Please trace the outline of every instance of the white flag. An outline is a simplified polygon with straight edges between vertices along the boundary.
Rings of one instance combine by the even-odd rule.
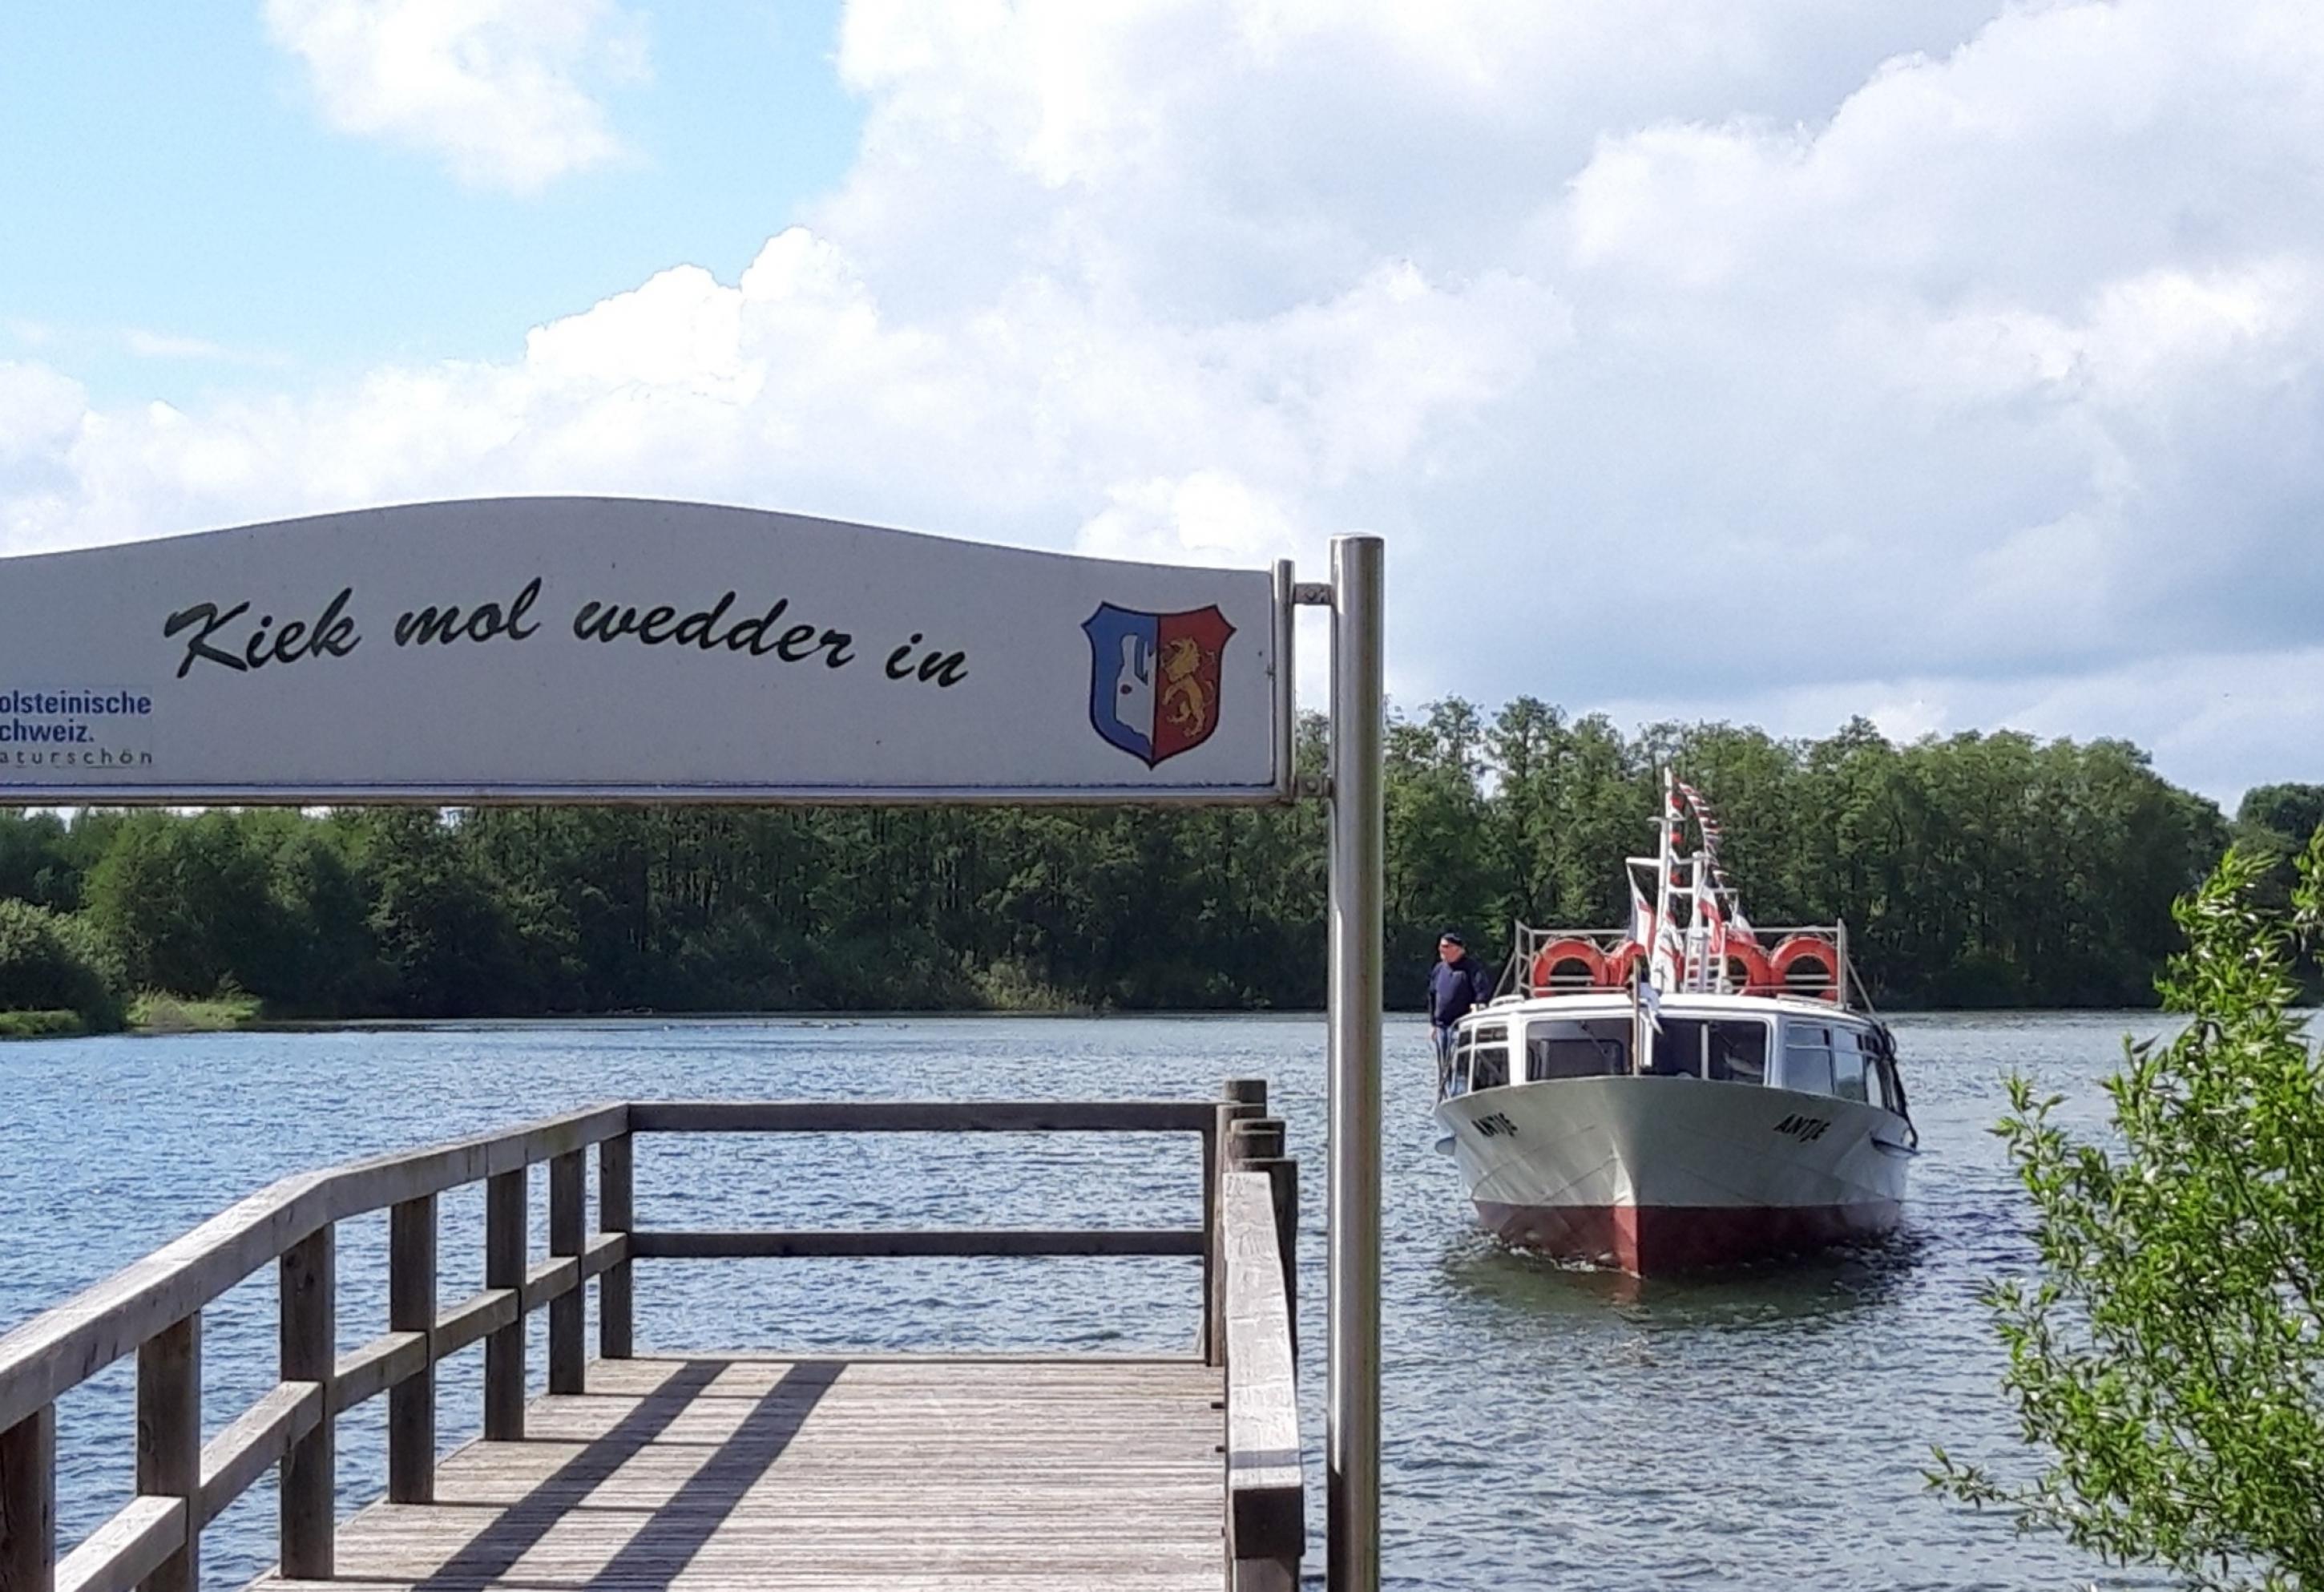
[[[1704,931],[1705,950],[1714,973],[1722,972],[1728,946],[1728,925],[1721,914],[1714,893],[1698,886],[1695,918]]]
[[[1655,925],[1653,939],[1649,946],[1648,983],[1659,988],[1674,989],[1678,987],[1683,963],[1683,951],[1675,925],[1665,918]]]

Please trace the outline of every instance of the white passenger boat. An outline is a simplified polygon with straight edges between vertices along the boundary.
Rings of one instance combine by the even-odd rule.
[[[1631,923],[1622,930],[1536,930],[1520,923],[1499,994],[1459,1022],[1450,1062],[1441,1071],[1436,1115],[1483,1226],[1514,1245],[1644,1276],[1756,1259],[1886,1233],[1897,1223],[1917,1143],[1888,1030],[1869,1009],[1847,955],[1845,926],[1754,930],[1718,867],[1719,825],[1699,794],[1667,775],[1655,856],[1630,858]],[[1685,847],[1690,818],[1701,842]]]

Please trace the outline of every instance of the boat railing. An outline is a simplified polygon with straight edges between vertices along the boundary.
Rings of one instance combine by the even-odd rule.
[[[1872,1003],[1849,952],[1848,930],[1843,921],[1827,924],[1753,925],[1746,938],[1730,934],[1729,958],[1702,986],[1707,993],[1788,996],[1821,1001],[1849,1011],[1872,1012]],[[1635,943],[1624,927],[1536,927],[1518,921],[1513,925],[1512,949],[1496,988],[1497,998],[1582,993],[1590,989],[1628,988],[1628,979],[1608,972]],[[1774,967],[1787,945],[1807,941],[1823,952],[1823,967]],[[1572,947],[1573,957],[1545,958],[1554,948]]]
[[[586,1390],[585,1283],[596,1280],[600,1359],[632,1357],[633,1269],[639,1261],[751,1257],[1177,1255],[1201,1260],[1204,1289],[1195,1352],[1225,1380],[1225,1507],[1231,1586],[1295,1587],[1305,1536],[1293,1341],[1296,1174],[1260,1079],[1236,1079],[1222,1101],[681,1101],[604,1104],[494,1134],[285,1178],[0,1338],[0,1592],[96,1592],[198,1586],[202,1530],[272,1468],[280,1467],[279,1564],[284,1578],[327,1579],[334,1575],[337,1425],[340,1415],[376,1396],[387,1398],[386,1496],[399,1504],[431,1502],[437,1462],[437,1367],[451,1353],[483,1344],[483,1436],[512,1441],[525,1436],[527,1317],[547,1310],[549,1392]],[[640,1134],[901,1133],[1185,1133],[1201,1140],[1203,1222],[1199,1227],[835,1231],[698,1230],[641,1226],[634,1217],[633,1147]],[[57,1401],[128,1356],[135,1356],[135,1495],[61,1558],[56,1541]],[[280,1276],[280,1380],[208,1441],[202,1439],[203,1313],[227,1291],[271,1264]],[[387,1331],[340,1355],[335,1235],[340,1222],[388,1212]],[[438,1196],[481,1181],[484,1186],[484,1288],[448,1308],[438,1301]],[[528,1174],[548,1165],[547,1256],[530,1253]],[[595,1149],[595,1233],[587,1232],[588,1151]]]

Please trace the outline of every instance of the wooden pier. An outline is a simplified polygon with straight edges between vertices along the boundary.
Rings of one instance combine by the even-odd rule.
[[[1258,1080],[1234,1081],[1222,1102],[673,1102],[614,1104],[475,1139],[286,1179],[0,1340],[0,1592],[189,1592],[198,1586],[202,1529],[268,1469],[280,1467],[280,1562],[254,1586],[276,1592],[360,1583],[368,1592],[594,1588],[1178,1589],[1294,1588],[1305,1539],[1292,1326],[1297,1174]],[[1176,1132],[1200,1140],[1204,1216],[1198,1228],[1032,1230],[689,1231],[637,1225],[632,1159],[640,1134]],[[665,1257],[1183,1255],[1203,1266],[1204,1306],[1186,1355],[1146,1356],[818,1354],[802,1346],[663,1356],[635,1350],[633,1274],[639,1263]],[[132,1353],[137,1361],[136,1497],[61,1558],[55,1532],[56,1398]],[[200,1435],[201,1315],[208,1303],[269,1263],[281,1278],[281,1374],[276,1386],[207,1443]],[[337,1356],[336,1223],[389,1211],[390,1294],[384,1333]],[[337,1417],[380,1395],[389,1402],[384,1497],[335,1526]],[[478,1180],[485,1183],[485,1288],[447,1307],[438,1297],[437,1197]],[[484,1356],[483,1438],[438,1458],[436,1366],[478,1344]],[[525,1317],[548,1312],[548,1393],[526,1401]],[[528,1179],[548,1167],[549,1253],[527,1253]],[[585,1344],[585,1289],[597,1295],[597,1355]],[[590,1151],[595,1151],[598,1220],[586,1232]]]

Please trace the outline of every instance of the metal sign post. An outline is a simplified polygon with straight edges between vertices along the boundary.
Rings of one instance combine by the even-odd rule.
[[[1348,536],[1333,543],[1329,1040],[1329,1309],[1327,1462],[1327,1577],[1330,1592],[1375,1592],[1379,1583],[1381,1014],[1383,1000],[1383,541],[1376,536]]]

